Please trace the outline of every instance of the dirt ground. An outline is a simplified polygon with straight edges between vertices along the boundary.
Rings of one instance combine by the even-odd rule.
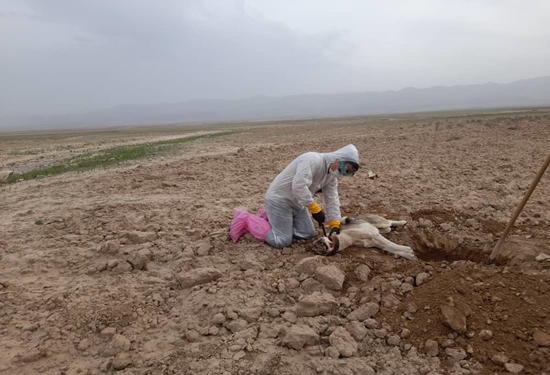
[[[543,177],[513,229],[496,264],[484,263],[550,150],[550,116],[547,112],[498,115],[426,118],[328,120],[245,128],[238,134],[193,141],[180,153],[105,169],[0,185],[0,374],[344,374],[550,374],[550,261],[539,254],[550,254],[550,170]],[[247,234],[234,244],[227,235],[235,206],[255,213],[263,204],[263,196],[270,182],[295,156],[310,150],[329,152],[353,142],[357,146],[363,167],[355,177],[342,179],[339,187],[343,216],[371,213],[409,221],[404,229],[386,235],[393,241],[413,247],[420,260],[415,263],[374,249],[350,248],[332,257],[314,257],[310,241],[297,241],[283,251],[271,248]],[[41,138],[10,138],[9,145],[0,137],[2,167],[22,172],[34,159],[24,149],[42,149]],[[320,270],[333,265],[346,276],[340,288],[327,283]],[[47,141],[56,158],[63,158],[65,140]],[[366,177],[369,168],[380,176],[373,180]]]

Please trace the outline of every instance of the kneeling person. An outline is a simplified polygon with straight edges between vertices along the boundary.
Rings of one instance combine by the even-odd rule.
[[[316,233],[311,217],[322,226],[327,219],[331,234],[339,232],[341,215],[338,188],[338,179],[347,176],[353,176],[359,168],[359,154],[355,146],[351,144],[331,153],[307,152],[297,157],[272,181],[265,195],[265,212],[260,211],[258,217],[242,210],[235,210],[235,215],[231,227],[231,236],[234,242],[247,230],[257,238],[276,248],[282,248],[290,245],[293,238],[306,239],[314,237]],[[314,193],[322,190],[322,207],[314,201]]]

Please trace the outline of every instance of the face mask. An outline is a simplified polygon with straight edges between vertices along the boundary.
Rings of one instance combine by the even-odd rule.
[[[340,164],[338,170],[341,176],[347,176],[349,177],[354,176],[355,172],[354,170],[350,170],[347,165],[346,162],[340,162]]]

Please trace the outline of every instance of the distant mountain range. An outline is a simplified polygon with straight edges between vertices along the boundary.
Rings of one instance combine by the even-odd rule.
[[[393,91],[317,95],[313,94],[278,97],[258,96],[236,100],[194,100],[177,103],[146,105],[123,105],[108,109],[76,114],[64,114],[52,116],[0,116],[0,130],[10,130],[68,128],[150,124],[183,123],[296,119],[367,115],[449,110],[513,107],[529,107],[550,105],[550,77],[540,77],[503,84],[492,83],[446,87],[441,86],[423,89],[409,88]]]

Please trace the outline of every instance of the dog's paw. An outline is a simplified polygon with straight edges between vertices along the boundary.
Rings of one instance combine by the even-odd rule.
[[[408,250],[399,252],[398,255],[409,260],[413,260],[414,261],[418,260],[412,248],[408,248]]]

